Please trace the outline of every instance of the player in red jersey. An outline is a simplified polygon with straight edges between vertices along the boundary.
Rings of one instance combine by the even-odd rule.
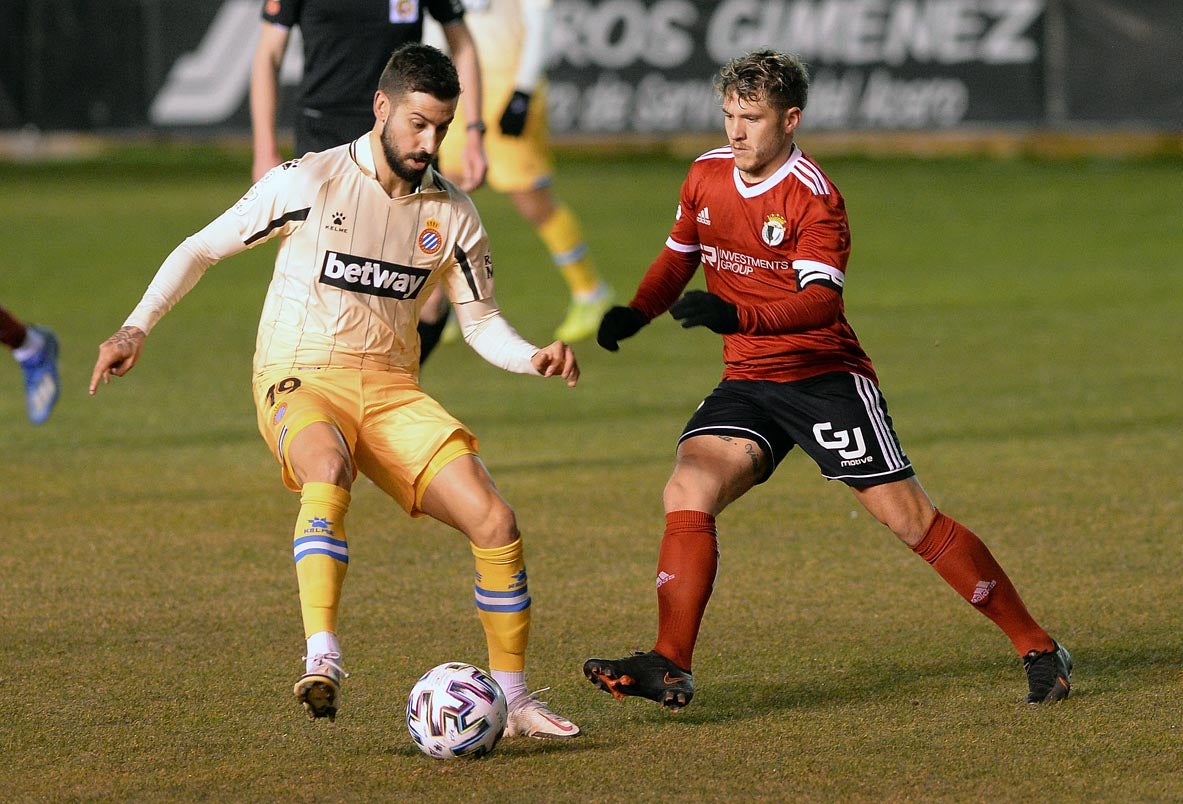
[[[717,516],[730,504],[767,479],[794,445],[808,453],[826,478],[844,482],[868,511],[932,566],[951,587],[1003,630],[1022,658],[1029,682],[1028,703],[1052,703],[1069,695],[1072,658],[1031,616],[1007,575],[973,531],[938,510],[920,484],[896,436],[871,363],[845,316],[842,293],[851,244],[843,197],[827,176],[793,141],[809,91],[805,67],[795,56],[760,50],[726,64],[716,80],[729,144],[697,158],[683,185],[675,223],[663,251],[648,269],[629,305],[611,308],[600,324],[598,343],[610,351],[667,310],[686,327],[704,326],[723,336],[724,378],[691,417],[679,440],[675,467],[663,493],[666,523],[657,565],[658,635],[654,650],[614,660],[590,659],[583,666],[589,681],[618,698],[631,694],[654,700],[676,711],[693,697],[692,655],[718,566]],[[701,263],[708,290],[684,290]]]

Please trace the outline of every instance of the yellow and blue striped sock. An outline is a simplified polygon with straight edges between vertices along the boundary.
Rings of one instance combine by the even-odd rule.
[[[305,637],[324,631],[336,634],[340,596],[348,564],[348,548],[343,521],[351,499],[349,491],[329,483],[310,482],[303,485],[301,496],[301,506],[294,533],[293,547]]]
[[[588,254],[588,249],[578,220],[570,208],[561,203],[550,217],[536,231],[564,278],[573,297],[585,300],[593,297],[600,286],[599,276]]]
[[[476,579],[474,592],[478,615],[485,632],[489,651],[490,670],[520,672],[524,670],[530,622],[530,600],[521,538],[508,545],[496,548],[471,547],[475,559]]]

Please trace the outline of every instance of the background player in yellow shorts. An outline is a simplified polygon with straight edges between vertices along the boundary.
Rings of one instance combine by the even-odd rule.
[[[505,193],[543,241],[572,294],[566,314],[553,336],[572,343],[595,335],[602,314],[612,305],[612,291],[600,278],[591,261],[577,217],[551,190],[553,166],[548,130],[545,68],[551,11],[551,0],[465,0],[465,17],[475,42],[481,71],[483,95],[483,116],[489,127],[484,142],[488,160],[487,185],[498,192]],[[463,165],[463,141],[446,141],[440,152],[440,167],[450,175]],[[427,304],[423,318],[432,321],[445,318],[446,307]],[[425,28],[425,41],[439,42],[443,36],[430,20]],[[425,345],[433,338],[425,325],[419,329]],[[468,123],[463,109],[458,112],[456,126]]]
[[[479,457],[473,434],[419,388],[417,323],[420,306],[435,287],[442,286],[454,307],[465,339],[485,360],[514,373],[562,377],[574,387],[580,370],[570,347],[559,340],[541,349],[525,341],[502,317],[493,294],[493,267],[486,234],[470,198],[430,167],[454,116],[461,87],[453,64],[440,50],[416,43],[397,49],[383,72],[373,99],[374,129],[353,142],[286,163],[268,172],[239,202],[171,252],[122,328],[101,345],[90,383],[91,394],[112,375],[124,376],[138,361],[146,335],[215,262],[277,236],[280,241],[272,280],[262,309],[254,359],[254,387],[260,430],[280,463],[285,484],[302,495],[292,543],[308,655],[293,691],[311,718],[336,718],[343,672],[337,610],[350,555],[344,525],[354,479],[359,470],[414,516],[429,515],[468,536],[476,567],[475,602],[488,645],[490,670],[505,692],[510,707],[506,736],[575,737],[580,729],[527,692],[525,664],[531,605],[521,539],[514,512],[497,490]]]

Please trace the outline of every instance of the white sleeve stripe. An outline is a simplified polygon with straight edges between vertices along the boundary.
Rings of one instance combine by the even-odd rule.
[[[728,146],[727,146],[709,151],[696,158],[695,161],[701,161],[707,159],[713,159],[730,158],[733,156],[731,148]]]
[[[798,165],[800,169],[814,176],[820,189],[820,194],[829,194],[830,189],[824,175],[816,165],[805,159],[800,159]]]
[[[803,287],[812,282],[817,281],[828,280],[840,288],[844,287],[844,275],[840,270],[823,263],[807,260],[795,260],[792,267],[797,271],[799,286]]]
[[[691,245],[687,244],[682,244],[670,237],[666,242],[666,247],[678,252],[689,254],[698,252],[701,250],[698,244]]]
[[[816,195],[822,195],[821,191],[815,177],[802,170],[799,163],[794,165],[790,172],[809,188],[812,193]]]

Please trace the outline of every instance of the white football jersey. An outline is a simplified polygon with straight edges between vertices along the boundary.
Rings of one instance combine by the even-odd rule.
[[[418,312],[434,287],[442,282],[449,299],[459,303],[493,298],[493,270],[487,236],[471,198],[429,168],[419,188],[408,195],[390,199],[377,180],[369,133],[351,143],[285,163],[269,172],[234,206],[188,240],[168,258],[127,323],[148,331],[214,262],[278,236],[282,238],[260,320],[254,360],[255,372],[277,368],[337,367],[418,372]]]

